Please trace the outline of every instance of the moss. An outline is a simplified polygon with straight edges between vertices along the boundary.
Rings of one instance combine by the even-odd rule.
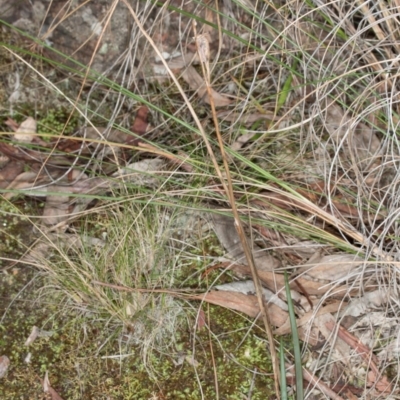
[[[0,312],[4,316],[1,326],[0,353],[9,356],[12,365],[2,383],[2,399],[16,399],[22,393],[29,398],[40,398],[43,390],[39,380],[48,371],[51,384],[62,397],[70,399],[92,398],[101,399],[148,399],[157,394],[166,399],[202,399],[202,392],[205,398],[216,398],[216,384],[221,397],[228,399],[240,399],[247,395],[252,385],[252,399],[273,398],[272,382],[270,376],[271,366],[262,332],[257,326],[247,333],[251,323],[242,316],[215,306],[206,307],[205,311],[210,324],[210,331],[204,328],[193,336],[190,328],[181,328],[176,337],[176,346],[167,354],[152,352],[148,361],[154,374],[150,376],[140,354],[140,349],[123,343],[120,337],[112,338],[106,321],[93,314],[78,312],[68,306],[60,310],[60,299],[39,297],[37,290],[49,283],[41,274],[16,298],[17,293],[33,278],[34,271],[7,277],[3,275],[0,280],[0,291],[9,295],[0,302]],[[29,348],[23,345],[31,331],[33,325],[52,333],[51,336],[37,338]],[[24,360],[28,352],[32,353],[31,362],[27,365]],[[115,355],[123,353],[131,356],[121,360]],[[250,372],[256,368],[261,375]],[[192,319],[188,326],[195,325]],[[15,301],[10,305],[11,297]]]
[[[60,108],[51,109],[47,110],[42,113],[37,113],[36,117],[38,125],[38,134],[46,134],[42,136],[43,140],[50,140],[49,134],[53,134],[58,135],[62,134],[67,136],[72,133],[76,130],[78,125],[79,119],[76,114],[71,114],[68,109]]]
[[[33,215],[37,214],[37,206],[35,202],[31,202],[22,200],[21,201],[17,201],[13,204],[6,201],[0,201],[0,255],[5,259],[13,259],[23,254],[27,246],[32,239],[31,235],[32,225],[29,219],[28,215]],[[4,260],[0,259],[0,265],[6,264]]]

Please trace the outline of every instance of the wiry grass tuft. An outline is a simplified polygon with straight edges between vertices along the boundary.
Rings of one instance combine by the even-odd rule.
[[[114,206],[100,213],[94,218],[90,215],[87,221],[77,225],[76,229],[80,239],[73,241],[67,246],[63,243],[53,243],[55,250],[50,260],[44,266],[52,275],[54,279],[55,289],[65,295],[70,305],[75,303],[77,308],[89,312],[97,320],[102,320],[106,330],[111,330],[113,337],[128,345],[141,347],[145,362],[150,361],[153,350],[163,353],[173,350],[175,333],[186,320],[182,304],[167,292],[178,286],[183,260],[176,255],[185,250],[186,245],[180,241],[180,249],[174,247],[174,238],[178,230],[184,231],[185,227],[177,227],[175,216],[160,206],[152,205],[145,206],[134,202],[127,202],[122,205]]]

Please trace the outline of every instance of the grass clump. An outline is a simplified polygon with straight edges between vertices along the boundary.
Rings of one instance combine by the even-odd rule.
[[[180,268],[180,260],[172,249],[173,218],[162,207],[154,205],[144,205],[130,200],[127,204],[109,208],[97,215],[95,224],[89,220],[85,225],[76,227],[80,232],[79,236],[82,240],[81,246],[74,245],[55,255],[49,267],[61,291],[82,305],[87,305],[100,318],[106,320],[110,318],[109,323],[117,336],[127,329],[131,333],[127,335],[132,344],[142,344],[145,354],[154,346],[160,351],[166,351],[173,343],[174,333],[180,326],[179,320],[183,318],[181,304],[165,293],[152,293],[156,289],[164,289],[166,292],[177,285],[176,275]],[[100,240],[94,240],[94,236],[100,237]]]

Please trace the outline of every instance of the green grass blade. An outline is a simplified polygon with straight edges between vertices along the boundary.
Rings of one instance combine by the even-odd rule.
[[[291,296],[289,284],[287,274],[285,270],[285,285],[287,300],[290,322],[292,335],[292,339],[294,351],[295,370],[296,386],[296,400],[303,400],[304,398],[303,377],[301,356],[300,343],[298,334],[293,302]]]
[[[284,348],[282,338],[280,341],[280,348],[279,352],[280,358],[280,374],[281,380],[280,378],[281,386],[281,400],[288,400],[287,391],[286,372],[285,367]]]
[[[290,92],[292,87],[293,75],[294,74],[290,73],[289,74],[280,93],[278,98],[277,103],[276,113],[280,112],[279,111],[283,106],[286,102],[288,96]],[[295,58],[293,64],[293,68],[292,66],[291,71],[296,71],[299,62],[298,58]]]

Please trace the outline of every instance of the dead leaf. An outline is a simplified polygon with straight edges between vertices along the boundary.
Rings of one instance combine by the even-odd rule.
[[[122,178],[124,182],[128,182],[133,183],[136,185],[141,185],[151,187],[157,187],[160,183],[156,175],[166,169],[166,165],[165,161],[160,158],[153,158],[149,159],[144,159],[140,161],[130,164],[120,169],[111,176],[117,178]]]
[[[211,291],[204,294],[196,295],[190,298],[204,301],[230,309],[245,313],[247,315],[254,318],[259,315],[259,309],[257,297],[250,295],[245,295],[241,293],[226,291],[225,292],[219,291]],[[271,324],[275,326],[279,326],[283,324],[288,317],[288,313],[273,304],[269,304],[267,308],[267,312],[269,316]]]
[[[198,34],[195,39],[197,50],[199,56],[200,62],[206,65],[208,65],[210,58],[210,47],[209,43],[210,39],[210,35],[208,34]]]
[[[17,177],[19,175],[24,171],[24,163],[19,161],[15,161],[13,162],[9,162],[1,169],[0,170],[0,189],[4,189],[12,183]]]
[[[46,371],[44,380],[42,382],[43,388],[45,393],[50,394],[51,398],[51,400],[63,400],[61,396],[51,387],[48,376],[48,371]]]
[[[351,276],[352,274],[356,273],[358,267],[362,265],[365,261],[360,257],[347,253],[345,254],[332,254],[323,256],[316,260],[313,260],[312,264],[298,265],[299,272],[304,272],[313,279],[333,281],[344,279]]]
[[[347,286],[336,286],[331,288],[327,285],[324,285],[319,282],[300,277],[297,277],[290,281],[289,284],[290,288],[302,292],[296,282],[298,281],[302,287],[306,290],[309,295],[323,296],[328,290],[331,297],[340,299],[349,294]],[[257,271],[262,283],[274,292],[283,291],[285,287],[284,276],[275,272],[265,271]],[[249,267],[245,265],[235,264],[229,268],[242,275],[251,276],[251,272]],[[224,266],[228,268],[228,263]]]
[[[181,76],[189,86],[191,90],[197,91],[198,96],[205,102],[210,105],[210,100],[208,95],[205,81],[203,79],[192,66],[188,66],[182,73]],[[211,93],[214,103],[215,107],[223,107],[228,105],[232,103],[230,99],[224,95],[220,94],[213,89],[211,89]]]
[[[33,189],[38,186],[50,182],[47,176],[45,181],[38,178],[37,172],[31,171],[27,171],[29,172],[24,172],[18,175],[6,188],[8,190],[14,190],[12,191],[22,190],[26,191],[25,195],[29,195],[30,192],[29,189]],[[5,199],[9,199],[8,200],[17,195],[17,192],[8,192],[3,195]],[[45,192],[47,191],[44,187],[41,195],[37,194],[36,196],[41,197],[46,196]]]
[[[338,395],[331,389],[319,378],[310,373],[306,368],[303,368],[303,377],[312,385],[316,387],[329,398],[333,400],[344,400],[343,398]]]
[[[68,195],[71,191],[71,188],[67,187],[57,186],[52,189],[56,191],[61,195],[48,195],[46,198],[45,204],[43,212],[43,217],[42,222],[48,226],[52,226],[57,224],[68,219],[71,213],[70,206],[70,199]],[[67,195],[62,195],[61,193],[65,193]]]
[[[46,151],[51,151],[51,153],[47,152],[24,148],[17,146],[13,146],[4,142],[0,142],[0,153],[2,153],[12,160],[17,161],[22,161],[26,162],[30,164],[37,163],[43,166],[43,165],[55,167],[61,167],[64,169],[65,166],[70,166],[75,159],[75,156],[67,156],[60,154],[55,153],[51,148]]]
[[[215,286],[215,289],[222,291],[232,291],[237,293],[241,293],[247,295],[256,295],[256,290],[253,281],[248,280],[246,281],[241,281],[233,282]],[[287,304],[269,289],[263,288],[263,292],[264,298],[267,303],[272,303],[286,311],[288,310]]]
[[[31,143],[34,139],[36,135],[36,132],[37,124],[33,117],[29,117],[24,121],[23,121],[17,129],[13,136],[16,141],[24,143]]]
[[[33,326],[30,334],[28,338],[24,344],[26,346],[28,346],[34,342],[39,335],[40,331],[40,330],[37,326]]]
[[[349,355],[351,350],[350,346],[341,338],[336,335],[328,326],[335,326],[336,320],[332,313],[328,313],[317,316],[315,319],[314,317],[313,323],[320,333],[325,339],[336,351],[332,353],[332,361],[338,361],[342,362],[346,364]]]
[[[230,292],[211,291],[204,294],[199,295],[195,295],[191,298],[195,299],[205,301],[209,303],[221,306],[230,309],[242,312],[251,317],[257,317],[259,314],[258,300],[257,300],[256,296],[248,296],[240,293]]]
[[[246,259],[242,245],[234,224],[234,218],[214,213],[210,213],[210,217],[213,224],[213,228],[221,244],[227,252],[229,257],[233,258],[235,261],[242,262]],[[279,260],[269,254],[256,245],[249,243],[249,245],[253,253],[254,261],[258,270],[270,271],[275,269],[280,266]]]
[[[296,320],[296,326],[301,327],[307,324],[315,318],[315,317],[329,313],[333,313],[336,312],[347,305],[341,301],[336,301],[326,306],[321,308],[316,312],[312,310],[308,312],[300,318]],[[290,333],[291,331],[290,321],[289,320],[273,332],[274,335],[285,335]]]
[[[230,147],[233,151],[237,151],[239,150],[249,141],[256,135],[259,133],[257,132],[251,132],[247,133],[240,135],[237,139]]]
[[[136,114],[135,120],[134,121],[131,127],[131,131],[136,134],[140,136],[143,136],[149,129],[149,125],[148,120],[149,110],[147,106],[143,105],[139,109]],[[132,146],[137,146],[140,139],[136,137],[131,137],[128,141],[127,143],[134,145]]]
[[[18,129],[19,125],[15,120],[9,117],[8,117],[6,121],[4,122],[11,130],[15,132]]]

